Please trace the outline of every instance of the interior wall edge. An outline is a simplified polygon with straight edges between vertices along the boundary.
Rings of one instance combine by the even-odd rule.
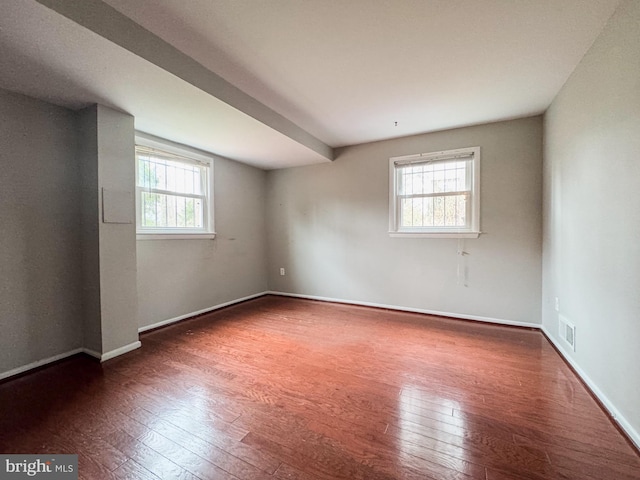
[[[4,372],[0,372],[0,381],[29,371],[58,361],[77,354],[85,352],[83,348],[77,348],[72,350],[65,352],[46,358],[35,361],[30,363]]]
[[[593,396],[599,401],[600,405],[636,449],[640,452],[640,434],[620,412],[613,403],[579,365],[572,359],[561,345],[557,342],[544,325],[527,322],[518,322],[510,320],[442,312],[398,306],[355,301],[333,298],[274,291],[264,291],[177,317],[139,328],[140,333],[162,327],[206,313],[267,295],[271,295],[337,303],[387,309],[407,312],[441,316],[488,323],[536,329],[541,331],[545,338],[555,348],[558,353],[570,366]],[[141,347],[142,342],[138,341],[102,355],[89,349],[83,348],[78,348],[0,373],[0,381],[58,361],[80,353],[84,353],[98,359],[102,362],[124,354]]]
[[[450,312],[446,312],[426,309],[408,307],[396,305],[382,304],[371,302],[342,299],[302,294],[292,293],[277,291],[268,291],[267,294],[272,295],[289,297],[329,302],[363,306],[408,312],[439,316],[465,320],[469,320],[487,323],[512,326],[530,328],[540,329],[541,324],[529,322],[522,322],[513,320],[488,317]]]
[[[549,342],[554,346],[556,350],[584,383],[587,388],[599,402],[601,406],[609,416],[612,421],[622,430],[622,432],[633,445],[640,455],[640,432],[636,431],[631,424],[608,397],[602,391],[598,386],[568,353],[558,341],[554,337],[543,324],[539,328]]]
[[[229,306],[263,296],[270,292],[264,291],[258,293],[232,300],[203,309],[167,319],[148,325],[138,328],[138,333],[142,333],[148,331],[156,329],[184,320],[220,309]]]
[[[121,347],[117,348],[105,353],[100,356],[100,361],[103,362],[124,354],[134,350],[141,347],[141,343],[139,340],[130,343]]]
[[[98,360],[101,360],[102,354],[99,352],[95,350],[88,348],[82,348],[81,351],[86,354]]]
[[[519,322],[511,320],[468,315],[446,312],[440,312],[429,310],[367,302],[363,302],[317,296],[274,291],[270,291],[266,294],[272,295],[330,302],[371,307],[441,316],[457,319],[469,320],[487,323],[536,329],[540,331],[549,342],[553,345],[560,356],[568,363],[575,373],[582,381],[587,389],[599,402],[601,407],[610,418],[613,423],[617,425],[623,434],[640,454],[640,434],[631,424],[615,405],[602,391],[597,385],[578,364],[574,362],[563,347],[557,342],[544,325],[527,322]]]

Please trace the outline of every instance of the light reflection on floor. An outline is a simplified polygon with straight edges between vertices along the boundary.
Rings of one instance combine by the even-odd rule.
[[[398,396],[398,412],[399,418],[396,432],[398,457],[399,463],[409,466],[414,463],[411,457],[419,457],[431,463],[434,459],[433,451],[447,451],[447,467],[462,472],[469,471],[469,464],[464,458],[464,450],[450,443],[452,433],[465,430],[465,419],[453,415],[454,411],[461,409],[461,404],[456,400],[435,395],[424,388],[411,384],[404,384]],[[456,452],[457,456],[451,454],[452,450]]]

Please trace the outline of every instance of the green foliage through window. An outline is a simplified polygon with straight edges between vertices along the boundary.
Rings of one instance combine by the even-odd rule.
[[[151,153],[140,147],[137,151],[139,217],[138,221],[139,227],[143,229],[182,230],[198,230],[206,228],[208,177],[209,166],[201,163],[180,158],[165,152]]]

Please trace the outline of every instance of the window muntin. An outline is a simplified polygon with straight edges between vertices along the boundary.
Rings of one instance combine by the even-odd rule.
[[[391,191],[390,196],[390,233],[408,234],[477,234],[479,230],[479,147],[393,158],[390,161]]]
[[[168,146],[167,150],[143,145],[136,145],[136,184],[137,226],[138,234],[204,234],[213,232],[213,224],[211,216],[211,162],[203,158],[197,158],[188,151],[177,153],[175,148]]]

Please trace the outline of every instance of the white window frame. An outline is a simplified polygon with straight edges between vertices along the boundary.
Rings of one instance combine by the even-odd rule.
[[[185,228],[179,227],[167,228],[145,227],[141,225],[142,216],[141,205],[141,193],[149,190],[139,186],[139,167],[137,149],[135,156],[136,206],[136,236],[138,240],[185,239],[215,239],[214,216],[214,202],[213,175],[214,163],[213,158],[200,151],[140,132],[136,132],[135,141],[137,147],[138,145],[181,157],[192,162],[203,164],[207,167],[207,171],[203,211],[203,228]]]
[[[459,149],[394,157],[389,159],[389,233],[391,237],[428,238],[478,238],[480,231],[480,147],[469,147]],[[472,158],[469,163],[471,184],[470,189],[470,202],[468,202],[467,216],[468,220],[465,227],[400,227],[399,178],[400,166],[414,163],[416,164],[461,159]]]

